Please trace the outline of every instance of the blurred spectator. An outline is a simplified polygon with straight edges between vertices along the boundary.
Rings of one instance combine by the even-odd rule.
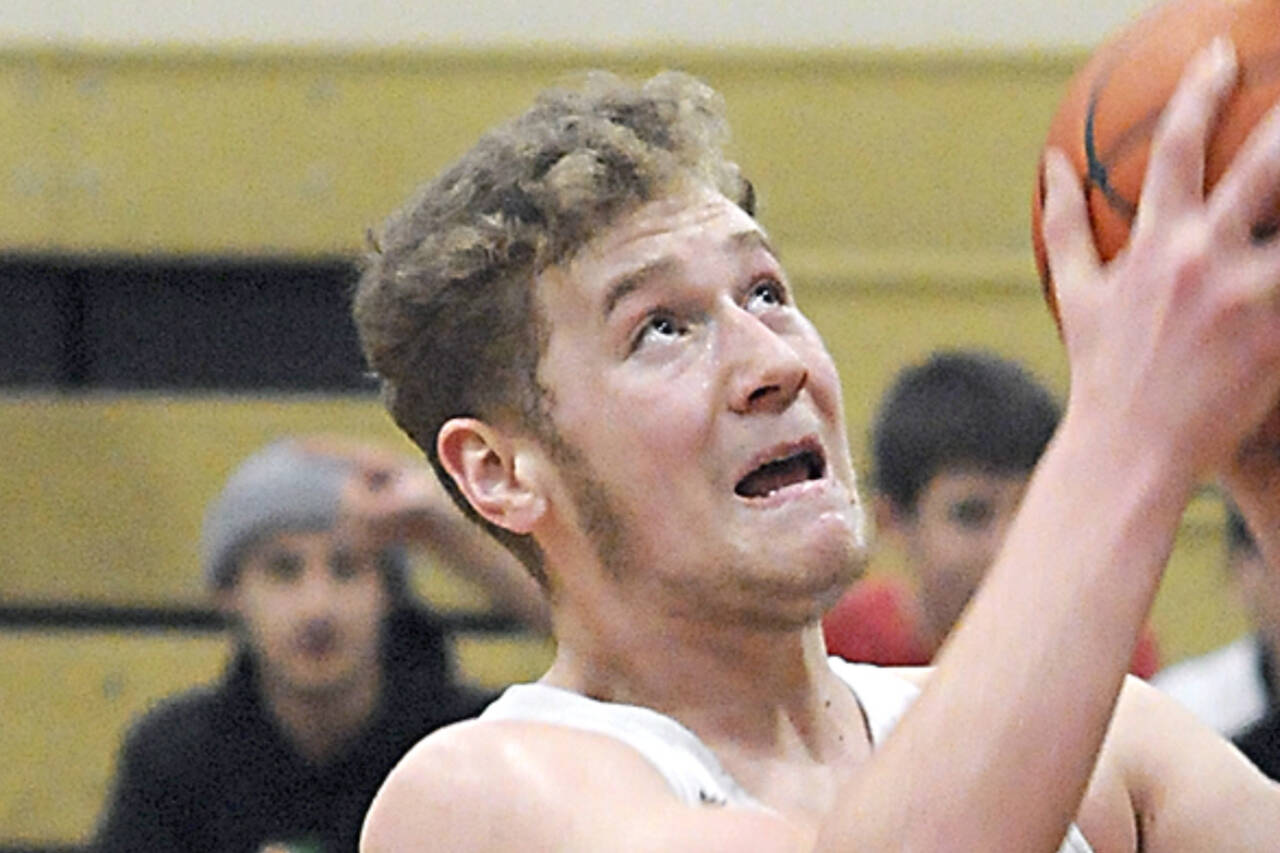
[[[519,564],[455,510],[428,467],[372,447],[327,437],[279,440],[241,463],[207,511],[201,540],[204,580],[234,630],[238,648],[221,682],[170,698],[136,722],[126,740],[95,847],[107,853],[118,851],[354,851],[365,812],[388,771],[417,740],[439,726],[476,714],[493,697],[454,681],[442,629],[430,612],[411,601],[406,578],[406,543],[425,543],[490,590],[496,605],[544,630],[547,620],[540,590]]]
[[[1226,645],[1202,655],[1182,661],[1165,669],[1155,676],[1153,683],[1179,701],[1209,725],[1227,737],[1235,737],[1280,704],[1274,668],[1280,646],[1280,569],[1267,566],[1242,515],[1234,504],[1228,501],[1226,523],[1226,570],[1229,581],[1245,610],[1252,629],[1249,633]]]
[[[891,577],[868,577],[854,584],[823,620],[828,652],[852,660],[888,665],[922,665],[930,662],[956,623],[996,557],[1035,466],[1056,429],[1061,411],[1054,397],[1021,365],[985,351],[940,351],[900,372],[881,402],[873,427],[873,504],[878,536],[900,547],[915,586]],[[1149,630],[1138,644],[1131,668],[1136,675],[1149,676],[1157,669],[1158,653]]]

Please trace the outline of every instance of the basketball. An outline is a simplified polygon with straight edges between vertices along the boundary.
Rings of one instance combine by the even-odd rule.
[[[1223,173],[1255,124],[1280,96],[1280,0],[1165,0],[1104,41],[1071,79],[1050,124],[1045,146],[1062,148],[1083,180],[1094,238],[1101,259],[1110,260],[1125,246],[1140,200],[1140,192],[1153,130],[1188,61],[1218,35],[1228,36],[1235,45],[1239,67],[1239,82],[1220,113],[1208,145],[1205,174],[1207,191]],[[1060,320],[1041,231],[1043,185],[1037,180],[1032,202],[1032,235],[1036,262],[1045,298],[1056,324]],[[1265,425],[1266,434],[1280,442],[1280,407]],[[1258,234],[1270,234],[1276,229],[1273,222],[1255,225]]]

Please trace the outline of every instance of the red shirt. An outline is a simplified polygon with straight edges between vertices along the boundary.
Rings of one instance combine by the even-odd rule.
[[[852,661],[867,662],[887,666],[928,665],[934,652],[923,639],[922,620],[915,595],[904,582],[895,578],[883,576],[864,579],[854,584],[823,619],[823,630],[828,652]],[[1130,672],[1145,679],[1151,677],[1159,668],[1158,646],[1150,627],[1144,627],[1130,664]]]

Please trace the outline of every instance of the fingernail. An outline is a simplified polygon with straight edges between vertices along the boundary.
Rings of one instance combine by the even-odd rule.
[[[1235,52],[1233,44],[1227,36],[1219,35],[1214,37],[1208,48],[1210,66],[1215,74],[1225,73],[1234,67],[1235,59]]]
[[[1060,176],[1071,169],[1070,161],[1064,151],[1057,147],[1050,147],[1045,152],[1045,163],[1044,167],[1046,180],[1055,180],[1060,179]],[[1049,172],[1055,172],[1058,174],[1053,178],[1049,177]]]

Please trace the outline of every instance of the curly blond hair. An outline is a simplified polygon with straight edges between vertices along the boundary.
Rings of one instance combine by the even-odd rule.
[[[578,88],[547,90],[524,114],[484,135],[461,159],[427,184],[374,235],[354,300],[354,315],[365,357],[381,381],[384,401],[395,421],[425,453],[458,505],[504,544],[545,584],[540,554],[531,537],[513,534],[481,520],[442,468],[436,450],[436,433],[449,418],[466,416],[518,424],[555,446],[546,391],[538,385],[537,370],[549,329],[534,293],[534,278],[548,267],[565,261],[620,216],[691,181],[713,187],[751,213],[755,211],[752,187],[722,152],[729,131],[720,96],[703,82],[680,72],[664,72],[637,86],[605,72],[592,72]]]

